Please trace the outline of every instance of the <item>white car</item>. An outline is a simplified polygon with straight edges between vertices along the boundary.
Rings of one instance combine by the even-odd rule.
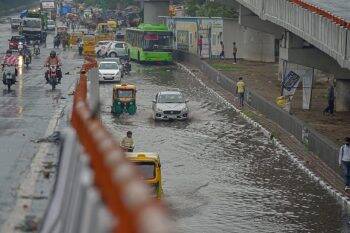
[[[100,57],[103,55],[103,53],[107,53],[109,47],[109,43],[110,45],[111,41],[100,41],[96,44],[95,48],[95,52],[99,58]]]
[[[54,20],[48,20],[47,23],[47,30],[50,31],[55,31],[56,27],[56,24]]]
[[[153,113],[153,118],[156,120],[185,120],[189,118],[189,108],[187,104],[188,102],[184,97],[182,93],[178,91],[164,91],[158,93],[153,101],[153,107],[152,105]]]
[[[120,82],[121,80],[121,74],[122,76],[121,68],[116,61],[101,61],[99,65],[99,69],[98,71],[99,81],[102,82],[109,81]]]
[[[108,53],[108,57],[119,57],[126,58],[128,55],[126,50],[126,46],[125,42],[118,41],[114,41],[109,44]]]

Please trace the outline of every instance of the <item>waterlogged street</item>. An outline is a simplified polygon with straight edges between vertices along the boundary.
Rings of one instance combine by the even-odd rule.
[[[17,221],[11,218],[13,213],[20,210],[16,204],[18,198],[22,198],[33,199],[33,206],[30,207],[30,212],[41,217],[48,201],[51,188],[56,178],[52,172],[49,178],[43,178],[41,171],[43,164],[35,164],[33,165],[38,167],[35,171],[35,176],[39,181],[33,180],[35,186],[29,187],[33,183],[27,182],[28,189],[34,189],[34,196],[28,197],[24,197],[19,193],[20,185],[23,183],[32,164],[35,163],[34,158],[39,154],[45,152],[45,161],[55,164],[57,157],[57,147],[53,145],[38,143],[36,141],[44,137],[53,130],[57,130],[56,126],[60,122],[64,125],[66,121],[67,106],[70,106],[70,96],[68,95],[73,89],[78,76],[76,75],[83,61],[84,60],[76,58],[76,52],[57,50],[63,62],[63,70],[65,78],[55,91],[52,91],[50,85],[46,84],[44,77],[44,62],[53,47],[52,42],[52,34],[49,34],[47,48],[41,47],[41,53],[39,57],[34,57],[30,65],[29,69],[21,68],[17,84],[11,87],[12,91],[8,91],[6,86],[1,81],[0,86],[0,204],[0,224],[2,225],[7,221]],[[7,17],[2,17],[0,24],[0,54],[2,58],[8,48],[8,39],[15,35],[19,32],[11,32]],[[0,227],[0,232],[7,232],[2,228]]]
[[[132,74],[123,81],[137,85],[137,112],[135,116],[124,115],[118,118],[111,114],[112,84],[103,84],[99,87],[103,103],[102,112],[103,121],[118,138],[123,137],[127,130],[131,130],[136,144],[136,151],[159,152],[162,164],[165,199],[169,204],[179,232],[207,233],[220,232],[346,232],[350,230],[347,224],[348,216],[342,206],[326,191],[319,185],[312,181],[308,176],[289,160],[285,152],[278,149],[259,131],[247,123],[208,91],[195,80],[173,66],[141,66],[134,63]],[[187,122],[153,122],[151,104],[158,91],[181,89],[190,101],[191,120]]]

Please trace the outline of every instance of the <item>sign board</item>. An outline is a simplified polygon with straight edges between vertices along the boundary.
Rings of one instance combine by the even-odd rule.
[[[55,2],[51,2],[47,1],[45,2],[41,2],[42,9],[55,9]]]

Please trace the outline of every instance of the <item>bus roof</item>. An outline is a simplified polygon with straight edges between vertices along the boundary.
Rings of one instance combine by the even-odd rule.
[[[162,24],[141,24],[136,28],[127,28],[130,30],[149,31],[169,31],[169,30],[166,25]]]

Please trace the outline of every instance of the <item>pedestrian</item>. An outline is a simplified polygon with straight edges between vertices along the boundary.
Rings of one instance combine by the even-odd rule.
[[[240,77],[239,80],[236,85],[236,93],[238,94],[239,102],[239,106],[241,109],[244,105],[244,98],[245,88],[245,84],[242,77]]]
[[[127,136],[123,138],[120,145],[122,149],[123,149],[128,152],[133,152],[134,146],[134,142],[132,137],[132,133],[133,132],[129,131],[127,132]]]
[[[224,59],[225,57],[224,50],[224,46],[223,41],[220,41],[221,48],[220,59]]]
[[[335,97],[334,86],[332,82],[329,82],[329,87],[327,93],[327,95],[328,105],[326,109],[324,109],[323,114],[329,113],[329,114],[333,116],[334,114],[334,107]]]
[[[233,52],[234,64],[238,63],[237,62],[237,54],[238,48],[237,50],[236,44],[237,43],[233,42]]]
[[[345,140],[345,144],[340,147],[339,154],[339,166],[342,166],[344,171],[345,191],[349,190],[350,188],[350,137],[346,137]]]
[[[198,38],[197,43],[198,51],[200,58],[201,56],[202,50],[203,40],[203,36],[202,35]]]

